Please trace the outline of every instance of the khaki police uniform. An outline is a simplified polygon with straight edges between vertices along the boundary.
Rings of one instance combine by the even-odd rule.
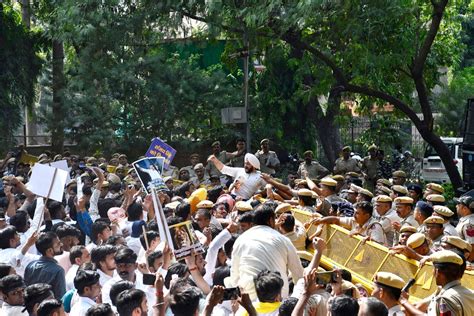
[[[339,174],[344,175],[348,172],[353,172],[360,173],[360,168],[358,163],[356,159],[352,158],[350,158],[346,160],[342,157],[341,157],[336,160],[334,170],[334,174]]]
[[[460,218],[459,221],[458,225],[456,226],[456,230],[460,237],[470,244],[474,244],[474,214],[470,214],[470,215]]]
[[[467,316],[474,315],[474,292],[462,286],[460,281],[456,280],[447,284],[436,294],[432,296],[428,307],[427,314],[428,316],[437,315]]]
[[[353,217],[342,217],[339,219],[341,225],[350,228],[351,232],[359,234],[363,236],[370,236],[371,240],[378,243],[382,244],[386,244],[386,240],[384,232],[382,226],[374,217],[370,217],[368,221],[361,226],[357,223]]]
[[[279,159],[274,151],[269,151],[265,153],[261,150],[260,150],[256,152],[255,156],[259,159],[260,163],[260,170],[262,173],[266,173],[272,175],[276,173],[275,169],[268,167],[267,164],[273,166],[279,165],[280,163]]]
[[[321,178],[325,176],[329,173],[329,170],[327,169],[318,162],[316,161],[312,161],[310,162],[312,163],[308,164],[306,162],[302,162],[299,167],[297,173],[300,178],[302,178],[302,176],[305,172],[307,173],[309,178],[312,179],[317,179]]]

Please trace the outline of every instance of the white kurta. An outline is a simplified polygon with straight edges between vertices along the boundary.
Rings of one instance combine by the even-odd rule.
[[[240,286],[244,292],[249,294],[252,300],[257,299],[254,284],[254,278],[263,270],[267,270],[275,272],[279,272],[284,282],[282,293],[282,297],[286,298],[289,292],[288,277],[289,270],[295,283],[303,276],[303,268],[294,246],[289,239],[270,227],[263,225],[259,225],[249,229],[238,238],[235,243],[232,254],[232,258],[230,282],[232,287]]]

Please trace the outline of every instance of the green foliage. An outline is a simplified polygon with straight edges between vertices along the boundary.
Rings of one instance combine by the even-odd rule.
[[[13,134],[21,124],[24,109],[33,107],[35,95],[35,83],[41,67],[41,61],[37,54],[40,42],[38,34],[29,31],[22,25],[20,14],[5,4],[0,3],[0,19],[1,23],[0,32],[0,107],[0,128],[3,132],[0,138],[0,148],[9,148],[13,143]]]
[[[468,67],[456,72],[455,71],[453,78],[447,87],[442,87],[444,88],[441,93],[434,98],[434,103],[441,115],[436,121],[436,129],[438,134],[448,137],[456,137],[461,135],[461,125],[463,124],[465,116],[465,110],[467,99],[474,97],[474,67]]]
[[[67,85],[64,95],[67,106],[64,116],[67,136],[78,144],[80,150],[90,152],[103,149],[107,153],[118,150],[143,153],[152,138],[158,136],[169,141],[210,141],[215,138],[232,138],[232,130],[222,127],[220,116],[220,108],[234,105],[240,98],[240,89],[234,87],[218,64],[203,68],[202,57],[199,53],[185,57],[175,53],[167,41],[179,35],[182,16],[172,12],[175,3],[158,3],[153,2],[125,3],[112,0],[100,2],[91,0],[79,2],[69,1],[45,1],[45,7],[54,3],[54,10],[50,11],[48,33],[50,37],[64,41],[66,49],[66,71]],[[50,127],[55,123],[50,115],[45,115]]]

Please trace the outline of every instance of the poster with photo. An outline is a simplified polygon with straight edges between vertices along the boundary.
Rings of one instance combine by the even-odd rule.
[[[170,233],[173,244],[176,260],[180,260],[186,257],[190,256],[192,249],[197,253],[203,253],[203,248],[196,235],[192,226],[192,221],[186,221],[170,226],[169,227]]]
[[[149,195],[152,190],[150,189],[154,188],[158,191],[163,189],[167,189],[162,177],[164,162],[165,159],[162,157],[151,157],[145,158],[134,162],[132,164],[144,188]]]

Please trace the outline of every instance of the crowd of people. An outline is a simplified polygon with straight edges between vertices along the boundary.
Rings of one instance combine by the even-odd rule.
[[[146,193],[126,155],[116,153],[109,158],[89,156],[83,157],[66,152],[54,155],[49,152],[41,154],[36,163],[45,164],[63,160],[67,162],[70,179],[65,188],[62,202],[33,195],[28,185],[32,165],[22,160],[22,154],[10,153],[0,164],[3,175],[0,199],[0,273],[1,315],[69,316],[190,315],[284,315],[474,315],[474,293],[460,283],[465,270],[472,269],[474,236],[474,200],[468,195],[455,199],[456,211],[448,209],[443,187],[435,183],[425,184],[407,183],[407,174],[402,170],[392,170],[381,162],[379,149],[374,145],[369,148],[367,156],[359,161],[351,157],[351,148],[344,146],[332,172],[314,160],[312,151],[306,152],[297,172],[283,181],[274,177],[280,166],[278,155],[269,149],[269,139],[264,139],[256,154],[245,153],[245,140],[238,140],[236,151],[223,151],[219,142],[213,142],[210,156],[202,162],[198,154],[190,155],[190,164],[179,169],[171,165],[162,175],[167,188],[157,192],[156,199],[163,208],[157,209],[152,196]],[[357,235],[421,263],[432,262],[438,291],[416,304],[411,303],[405,286],[408,281],[388,271],[380,271],[374,276],[372,292],[356,284],[348,270],[321,271],[319,264],[326,247],[326,240],[307,234],[312,225],[338,224]],[[170,226],[189,221],[193,225],[192,236],[175,232],[172,242],[160,233],[160,224],[164,221]],[[195,239],[202,245],[180,261],[172,251],[180,243],[188,245]],[[308,215],[311,220],[302,224],[294,216],[295,209]],[[312,250],[313,255],[310,262],[299,258],[298,251]]]

